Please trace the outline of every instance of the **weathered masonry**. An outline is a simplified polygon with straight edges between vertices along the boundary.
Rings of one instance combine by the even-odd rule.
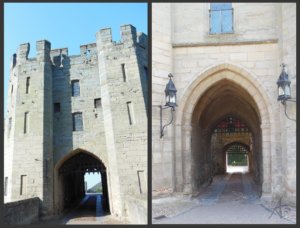
[[[81,199],[84,193],[84,173],[89,172],[100,172],[103,186],[103,207],[116,215],[133,223],[147,223],[147,215],[147,88],[147,36],[142,33],[137,33],[135,28],[131,25],[122,25],[121,30],[121,42],[112,41],[111,28],[101,29],[96,35],[96,42],[80,46],[80,55],[68,56],[68,48],[51,49],[51,43],[45,40],[37,41],[36,46],[37,51],[36,58],[28,58],[30,47],[28,43],[20,45],[16,54],[12,55],[9,86],[8,107],[6,115],[5,130],[5,202],[9,202],[38,197],[41,201],[40,211],[42,215],[49,215],[58,214],[73,203]]]
[[[282,71],[280,65],[284,63],[291,82],[291,97],[296,99],[296,3],[227,3],[153,3],[152,42],[152,153],[152,181],[153,193],[162,189],[189,194],[194,194],[215,175],[226,173],[226,164],[230,151],[239,151],[247,160],[253,179],[260,188],[262,199],[277,200],[282,197],[283,201],[296,205],[296,102],[286,102],[286,106],[277,100],[278,94],[277,80]],[[160,106],[165,104],[164,90],[168,80],[168,73],[173,73],[173,80],[177,90],[177,105],[173,123],[165,129],[164,136],[160,138]],[[166,111],[163,114],[163,122],[167,124],[170,113]]]

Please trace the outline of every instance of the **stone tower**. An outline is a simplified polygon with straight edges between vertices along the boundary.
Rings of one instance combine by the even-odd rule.
[[[137,33],[135,27],[124,24],[121,28],[121,41],[117,42],[113,41],[110,28],[100,30],[96,35],[96,43],[80,45],[80,55],[68,56],[68,48],[52,49],[49,41],[37,41],[37,58],[28,58],[29,44],[23,44],[12,58],[7,116],[5,124],[5,203],[35,197],[41,200],[40,215],[60,214],[69,204],[82,198],[84,194],[84,172],[100,172],[103,186],[103,194],[111,213],[129,221],[133,223],[147,223],[147,62],[147,36],[142,33]],[[75,126],[79,113],[81,122],[79,128]]]
[[[52,158],[53,135],[52,134],[52,104],[52,86],[52,74],[50,56],[51,44],[45,40],[36,42],[37,56],[33,59],[28,59],[28,55],[30,47],[29,43],[20,45],[17,55],[13,55],[10,78],[10,89],[8,102],[8,115],[5,139],[5,161],[9,162],[5,166],[5,176],[7,184],[7,194],[8,200],[19,200],[31,197],[39,197],[43,202],[43,209],[42,213],[46,213],[46,207],[52,203],[51,197],[53,181],[51,175],[53,169]]]
[[[147,135],[145,130],[147,129],[147,114],[145,111],[145,98],[147,94],[145,85],[147,85],[147,48],[147,38],[143,33],[137,36],[136,29],[130,25],[125,25],[121,27],[121,43],[112,42],[112,35],[110,29],[102,29],[97,34],[97,43],[101,94],[103,101],[103,107],[104,125],[108,155],[108,160],[110,165],[111,179],[111,184],[120,187],[110,198],[116,199],[112,206],[116,209],[116,213],[122,214],[124,210],[128,211],[131,204],[135,203],[131,196],[132,194],[146,197],[147,187],[147,159],[146,154],[141,154],[140,151],[147,151]],[[125,199],[122,203],[121,199]],[[132,214],[132,218],[136,215]]]

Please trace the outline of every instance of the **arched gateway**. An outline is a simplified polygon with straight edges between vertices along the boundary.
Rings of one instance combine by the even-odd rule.
[[[101,199],[102,209],[109,212],[109,199],[106,167],[103,162],[94,154],[82,149],[76,149],[65,156],[56,164],[55,169],[55,197],[55,207],[58,213],[70,207],[75,206],[82,200],[85,194],[85,190],[84,175],[87,173],[100,173],[101,177],[100,181],[102,185],[102,195]]]
[[[226,63],[205,70],[201,75],[196,75],[189,85],[184,91],[176,112],[176,117],[175,136],[183,140],[176,140],[175,147],[176,159],[175,164],[181,164],[175,166],[175,172],[182,175],[175,175],[175,190],[190,193],[194,192],[211,177],[214,166],[219,157],[213,159],[214,142],[214,130],[218,123],[227,116],[234,116],[248,126],[249,130],[247,137],[239,132],[234,133],[229,140],[229,142],[240,141],[246,141],[246,145],[251,148],[249,161],[251,165],[250,169],[254,180],[261,186],[262,194],[271,194],[271,163],[270,158],[271,150],[270,139],[271,125],[269,105],[269,99],[254,75],[240,67]],[[226,133],[223,137],[223,151],[226,144]],[[227,138],[231,135],[229,131]]]

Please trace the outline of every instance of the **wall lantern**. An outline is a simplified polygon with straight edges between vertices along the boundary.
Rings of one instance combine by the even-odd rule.
[[[277,82],[278,88],[278,98],[277,100],[282,102],[283,103],[287,100],[291,98],[291,91],[290,86],[291,82],[288,77],[288,75],[285,70],[286,65],[284,64],[279,65],[282,66],[282,71]]]
[[[282,71],[277,82],[278,88],[278,96],[277,100],[282,102],[281,103],[285,106],[285,114],[288,119],[296,121],[293,119],[292,119],[287,115],[286,110],[286,101],[297,102],[291,98],[291,90],[290,86],[291,82],[288,77],[288,75],[285,70],[286,64],[282,63],[280,66],[282,67]]]
[[[164,106],[160,106],[160,138],[162,138],[164,134],[163,135],[164,128],[172,123],[173,119],[173,113],[175,110],[176,105],[177,107],[176,100],[176,93],[177,91],[172,79],[173,76],[170,72],[168,76],[169,78],[169,80],[166,86],[165,91],[165,95],[166,103]],[[171,121],[163,126],[162,121],[162,110],[165,109],[169,109],[167,108],[171,108]]]

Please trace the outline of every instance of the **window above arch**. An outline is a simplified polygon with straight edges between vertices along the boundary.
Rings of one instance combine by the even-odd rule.
[[[210,34],[218,34],[233,33],[233,12],[232,3],[210,3],[210,9],[209,13],[210,17]]]
[[[82,113],[81,112],[77,112],[72,114],[73,118],[73,131],[82,131],[83,129]]]

